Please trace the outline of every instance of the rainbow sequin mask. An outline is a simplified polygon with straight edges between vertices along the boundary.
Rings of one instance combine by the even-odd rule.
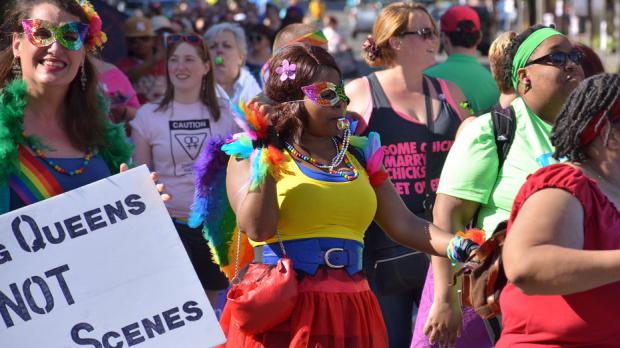
[[[301,87],[302,90],[305,96],[318,105],[326,107],[333,107],[339,104],[342,100],[348,106],[350,99],[346,96],[342,82],[339,86],[331,82],[319,82],[308,86]]]
[[[65,48],[69,50],[76,51],[82,48],[87,34],[88,34],[89,25],[81,22],[71,22],[60,25],[55,25],[48,21],[39,19],[27,19],[22,21],[22,27],[29,41],[35,46],[40,48],[49,46],[57,41]]]

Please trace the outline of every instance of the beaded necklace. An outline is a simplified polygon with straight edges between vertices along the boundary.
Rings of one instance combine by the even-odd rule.
[[[353,163],[349,160],[347,156],[343,156],[338,163],[344,161],[346,168],[337,169],[333,169],[333,164],[327,165],[321,163],[317,160],[309,156],[303,154],[298,151],[289,143],[285,142],[285,146],[290,154],[297,159],[302,160],[320,169],[327,170],[329,174],[334,174],[339,175],[345,178],[346,180],[351,181],[355,179],[359,176],[359,171],[355,167]]]
[[[85,169],[93,155],[92,151],[89,146],[86,152],[81,166],[74,170],[69,171],[63,168],[52,160],[46,157],[41,148],[36,145],[37,144],[24,134],[28,144],[33,153],[44,161],[48,163],[49,166],[59,173],[71,176],[76,175],[82,174],[85,170]]]

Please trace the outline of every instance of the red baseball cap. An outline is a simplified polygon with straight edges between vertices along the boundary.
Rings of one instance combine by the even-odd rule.
[[[475,32],[480,30],[480,20],[477,12],[468,6],[453,6],[446,11],[442,16],[440,22],[440,27],[442,32],[456,32],[460,31],[469,32]],[[470,21],[474,24],[472,28],[459,28],[459,23],[463,21]]]

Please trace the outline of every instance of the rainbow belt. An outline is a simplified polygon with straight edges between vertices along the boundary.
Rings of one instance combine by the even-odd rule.
[[[65,192],[56,179],[51,171],[41,162],[24,146],[20,144],[18,152],[18,158],[19,162],[18,171],[10,175],[9,180],[9,187],[18,195],[25,205],[29,205],[54,196]]]

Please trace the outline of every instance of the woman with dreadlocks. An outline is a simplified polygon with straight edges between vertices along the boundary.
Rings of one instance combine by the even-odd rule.
[[[611,317],[620,311],[620,302],[617,295],[620,291],[620,214],[617,208],[620,204],[620,74],[600,74],[587,79],[574,91],[558,116],[552,138],[556,158],[567,157],[569,162],[545,167],[529,177],[515,199],[503,252],[504,266],[509,283],[502,292],[501,303],[504,331],[497,347],[529,346],[617,347],[620,327]]]

